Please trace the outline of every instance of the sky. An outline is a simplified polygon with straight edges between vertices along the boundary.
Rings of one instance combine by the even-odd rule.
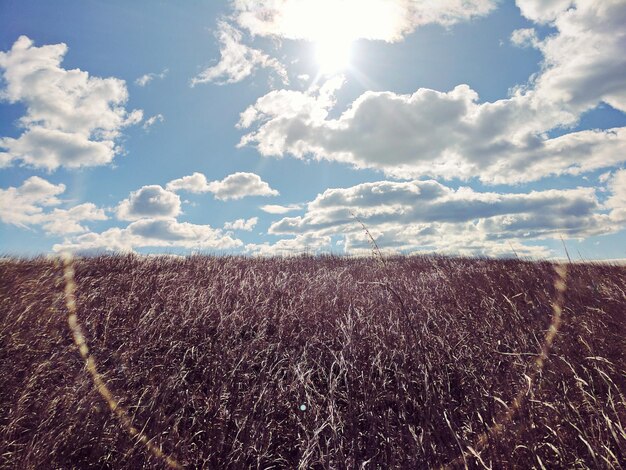
[[[364,225],[383,252],[548,259],[564,257],[564,245],[575,260],[626,259],[626,10],[626,0],[190,0],[183,2],[160,0],[3,0],[0,4],[0,252],[5,255],[29,256],[70,251],[86,254],[108,252],[285,255],[301,253],[368,254],[372,250]]]

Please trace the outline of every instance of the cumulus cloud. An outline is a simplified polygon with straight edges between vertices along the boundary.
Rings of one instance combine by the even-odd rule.
[[[61,184],[55,185],[40,177],[34,176],[29,178],[19,187],[10,187],[6,189],[0,189],[0,219],[3,223],[15,225],[24,228],[39,226],[47,233],[56,235],[83,232],[88,229],[81,224],[85,221],[107,220],[103,209],[97,208],[93,203],[85,203],[66,209],[51,206],[60,206],[64,202],[57,197],[65,192],[65,185]]]
[[[444,0],[434,1],[406,0],[236,0],[233,3],[237,23],[255,35],[294,39],[317,40],[329,30],[335,35],[343,35],[353,40],[360,39],[384,40],[390,42],[398,41],[418,27],[427,24],[440,24],[446,26],[488,14],[497,4],[497,0]]]
[[[226,233],[209,225],[195,224],[176,220],[181,213],[181,201],[179,196],[173,192],[158,185],[148,185],[130,193],[128,198],[120,202],[116,209],[117,219],[131,221],[127,227],[112,227],[100,233],[91,232],[67,238],[61,243],[54,245],[54,251],[72,251],[81,252],[104,251],[134,251],[139,248],[173,248],[215,250],[235,249],[244,245],[241,241],[233,237],[231,233]],[[257,223],[255,219],[234,221],[232,229],[249,230]]]
[[[6,149],[5,167],[17,159],[30,166],[46,168],[51,170],[61,166],[72,168],[84,166],[93,166],[104,165],[111,162],[116,151],[114,142],[110,140],[100,141],[93,141],[80,133],[72,133],[35,126],[24,132],[18,139],[6,138],[0,138],[0,145]]]
[[[242,172],[238,172],[228,176],[222,180],[209,183],[209,191],[213,193],[217,199],[223,200],[238,199],[250,196],[275,196],[280,195],[278,191],[271,188],[267,182],[262,181],[261,177],[253,173]]]
[[[65,191],[65,187],[63,184],[55,185],[38,176],[33,176],[25,181],[20,187],[11,187],[0,190],[0,217],[3,222],[6,223],[24,227],[34,223],[40,223],[44,215],[43,207],[58,205],[62,202],[56,197]]]
[[[67,239],[62,243],[54,245],[53,250],[57,252],[62,251],[74,251],[78,252],[97,251],[114,251],[131,252],[138,248],[183,248],[190,249],[223,250],[238,248],[243,245],[241,241],[232,237],[218,229],[214,229],[208,225],[199,225],[183,222],[178,222],[175,218],[152,219],[147,218],[133,222],[125,228],[113,227],[101,233],[89,233]]]
[[[6,166],[17,160],[31,166],[53,170],[61,166],[72,168],[109,164],[121,150],[116,143],[124,127],[140,122],[143,116],[140,110],[128,112],[125,107],[128,97],[125,81],[119,79],[94,77],[78,69],[66,70],[60,65],[67,50],[66,44],[45,45],[37,48],[28,37],[22,35],[8,52],[0,52],[0,66],[6,86],[0,91],[0,98],[11,103],[24,103],[27,113],[18,121],[25,131],[19,138],[2,137],[0,141],[0,165]]]
[[[260,98],[241,114],[238,127],[249,130],[238,144],[255,146],[263,156],[327,159],[347,163],[357,168],[378,169],[393,177],[407,179],[426,176],[469,179],[475,176],[488,183],[516,183],[534,180],[550,175],[577,174],[626,162],[626,128],[572,132],[550,139],[548,131],[575,126],[581,114],[604,102],[622,111],[626,111],[626,56],[620,52],[626,48],[626,4],[622,2],[580,2],[554,2],[556,33],[540,40],[532,30],[517,31],[512,38],[518,43],[539,48],[544,56],[541,71],[508,98],[492,102],[480,103],[478,94],[467,85],[460,85],[447,92],[421,88],[410,94],[387,92],[366,92],[349,105],[337,118],[328,118],[335,104],[334,94],[342,82],[337,77],[322,87],[305,91],[275,90]],[[524,11],[531,11],[532,2],[526,1]]]
[[[368,236],[364,233],[361,222],[366,226],[382,248],[398,252],[431,251],[450,253],[493,255],[512,253],[512,244],[517,253],[538,256],[546,251],[545,247],[528,243],[557,237],[578,238],[615,232],[620,226],[598,201],[593,188],[535,191],[528,193],[508,193],[480,192],[464,187],[455,190],[433,180],[404,182],[384,181],[362,184],[347,188],[328,189],[308,204],[306,212],[303,216],[284,218],[272,224],[268,233],[279,236],[292,236],[291,242],[305,235],[313,236],[319,239],[326,237],[342,237],[345,250],[349,252],[368,249]]]
[[[313,87],[305,92],[301,92],[293,90],[274,90],[257,100],[255,105],[248,107],[241,115],[237,127],[246,129],[256,122],[265,122],[281,115],[287,120],[300,117],[304,120],[309,119],[311,123],[324,120],[328,116],[329,110],[336,104],[335,93],[344,83],[344,78],[339,75],[328,80],[320,87]],[[246,138],[242,143],[247,143]]]
[[[209,182],[202,173],[196,172],[191,175],[170,181],[165,187],[171,191],[186,191],[194,193],[204,193],[209,192],[214,194],[216,198],[221,200],[238,199],[250,196],[274,196],[279,195],[278,191],[273,189],[256,174],[247,172],[239,172],[229,175],[222,180]]]
[[[554,127],[559,120],[555,113],[547,112],[539,116],[527,96],[518,96],[492,103],[477,104],[478,94],[466,85],[461,85],[446,93],[423,88],[410,95],[401,95],[390,92],[367,92],[360,97],[337,119],[327,119],[328,114],[334,102],[324,89],[314,93],[282,90],[270,92],[242,113],[239,125],[244,128],[258,122],[258,127],[243,137],[239,145],[254,145],[263,156],[282,156],[288,154],[304,159],[311,157],[346,162],[358,168],[375,168],[395,177],[408,178],[429,175],[447,178],[458,177],[467,179],[476,176],[488,183],[513,183],[537,179],[550,174],[576,174],[617,164],[626,159],[626,130],[622,128],[574,132],[550,139],[544,136],[545,129]]]
[[[506,230],[499,230],[504,234],[511,234],[511,227],[520,227],[539,236],[552,230],[561,231],[566,224],[572,229],[566,234],[574,236],[606,229],[593,217],[600,208],[593,188],[581,188],[569,190],[549,190],[524,193],[503,194],[490,192],[480,192],[464,187],[454,190],[433,180],[400,182],[385,181],[361,184],[350,188],[328,189],[309,204],[305,216],[284,218],[270,227],[270,234],[292,234],[323,230],[327,227],[348,226],[355,225],[354,215],[368,225],[376,226],[387,223],[406,225],[420,223],[461,223],[498,218],[504,216],[508,218],[497,221],[507,224]]]
[[[135,80],[135,83],[137,86],[144,87],[155,79],[164,79],[169,71],[169,69],[165,69],[160,73],[148,73],[143,75]]]
[[[623,51],[626,46],[626,3],[621,0],[593,1],[578,0],[573,2],[552,2],[559,5],[553,24],[557,31],[540,42],[538,46],[544,56],[544,69],[534,82],[534,98],[537,104],[547,99],[552,104],[580,113],[592,108],[602,101],[621,111],[626,112],[626,85],[624,78],[626,71],[626,58]],[[521,7],[541,8],[542,0],[526,0],[519,3]]]
[[[119,204],[116,211],[117,217],[121,220],[136,220],[144,218],[170,218],[175,217],[181,213],[181,201],[178,195],[165,189],[158,185],[149,185],[143,187],[136,191],[131,192],[130,196]]]
[[[242,43],[242,33],[228,23],[221,21],[218,25],[217,37],[220,43],[220,61],[215,65],[207,68],[191,80],[192,86],[200,83],[213,82],[219,84],[226,84],[239,82],[253,74],[256,68],[270,68],[280,77],[283,83],[288,84],[288,77],[285,67],[276,59],[259,50],[250,47]]]
[[[209,192],[209,186],[208,181],[204,174],[195,171],[192,175],[185,176],[171,181],[166,185],[166,189],[170,191],[185,191],[193,193],[202,193]]]
[[[252,231],[258,222],[258,217],[254,217],[249,219],[238,219],[231,222],[227,222],[223,225],[225,230],[235,230],[248,231]]]

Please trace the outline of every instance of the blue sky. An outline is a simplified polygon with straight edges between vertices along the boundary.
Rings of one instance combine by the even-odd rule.
[[[355,217],[364,222],[385,252],[429,252],[489,256],[562,257],[562,238],[573,256],[588,259],[626,259],[626,56],[626,0],[494,0],[277,0],[187,1],[4,1],[0,5],[0,234],[4,254],[27,255],[64,251],[134,251],[142,253],[210,253],[283,254],[303,252],[368,253],[368,240]]]

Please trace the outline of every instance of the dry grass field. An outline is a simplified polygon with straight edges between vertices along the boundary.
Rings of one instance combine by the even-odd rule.
[[[626,268],[595,264],[568,264],[564,269],[547,262],[428,257],[365,258],[319,257],[267,258],[195,256],[184,258],[119,255],[78,259],[73,262],[78,326],[70,329],[63,264],[45,258],[5,260],[0,266],[0,467],[21,469],[70,468],[162,468],[168,464],[188,468],[313,468],[317,469],[434,468],[623,468],[626,457]],[[81,357],[75,336],[80,327],[90,351]]]

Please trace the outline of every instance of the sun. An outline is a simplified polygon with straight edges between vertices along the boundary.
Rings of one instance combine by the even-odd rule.
[[[338,38],[328,37],[315,41],[315,57],[319,70],[323,74],[332,74],[340,72],[348,68],[351,60],[352,44],[353,41],[345,38]]]
[[[272,17],[272,21],[286,38],[310,40],[314,45],[316,61],[321,74],[328,75],[340,72],[350,67],[353,45],[358,39],[371,40],[394,41],[399,38],[399,31],[406,29],[406,9],[403,1],[397,0],[275,0],[282,5],[279,12]]]

